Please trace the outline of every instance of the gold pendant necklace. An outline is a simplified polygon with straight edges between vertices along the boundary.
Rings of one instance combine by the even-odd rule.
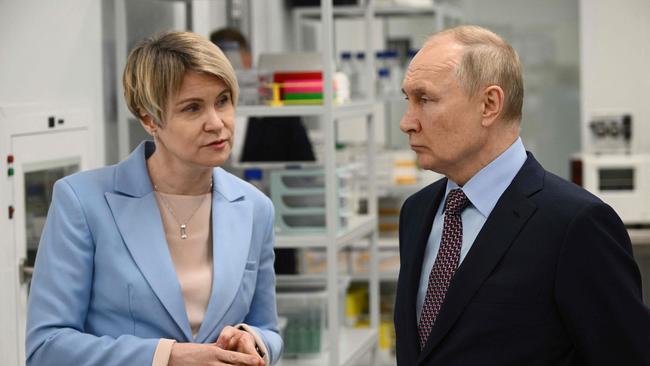
[[[180,228],[180,235],[181,239],[188,239],[187,229],[187,225],[193,217],[209,195],[210,194],[206,194],[196,207],[192,211],[191,215],[183,222],[179,219],[175,212],[167,200],[159,190],[157,185],[154,185],[154,189],[159,193],[159,196],[164,205],[170,213]],[[212,181],[210,184],[210,189],[208,193],[212,190]]]

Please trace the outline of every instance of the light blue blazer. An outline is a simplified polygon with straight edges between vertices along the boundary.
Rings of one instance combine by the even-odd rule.
[[[150,365],[160,337],[174,339],[179,342],[214,343],[224,326],[245,323],[251,326],[265,342],[272,364],[281,356],[282,344],[277,327],[273,243],[274,210],[271,201],[254,187],[219,168],[214,169],[212,213],[213,259],[214,274],[211,295],[204,319],[196,338],[192,336],[181,290],[169,252],[158,207],[144,159],[156,149],[151,141],[139,145],[127,159],[117,165],[71,175],[56,182],[52,200],[39,248],[29,297],[26,347],[28,365],[103,365]]]

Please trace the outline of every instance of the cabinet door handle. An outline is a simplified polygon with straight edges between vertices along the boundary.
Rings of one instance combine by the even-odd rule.
[[[21,259],[19,267],[19,273],[20,283],[21,285],[25,284],[31,280],[34,271],[34,267],[26,265],[26,259]]]

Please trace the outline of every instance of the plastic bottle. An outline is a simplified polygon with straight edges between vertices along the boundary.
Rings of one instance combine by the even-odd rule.
[[[384,55],[385,63],[386,67],[387,67],[392,70],[395,66],[397,63],[397,59],[398,53],[395,51],[385,51]]]
[[[392,92],[393,88],[392,81],[390,75],[390,68],[384,67],[379,69],[378,73],[377,84],[377,96],[381,97],[385,97],[389,96]]]
[[[387,51],[386,56],[386,64],[390,71],[390,75],[391,79],[392,87],[391,93],[396,94],[401,88],[402,81],[403,77],[403,70],[399,62],[398,57],[398,51]]]
[[[349,83],[348,86],[348,90],[339,90],[345,95],[350,96],[355,88],[357,76],[354,67],[352,63],[352,56],[351,52],[342,52],[341,55],[339,64],[337,68],[339,72],[343,73],[347,78]]]
[[[376,56],[375,64],[376,72],[379,73],[379,69],[386,68],[386,51],[377,51],[375,56]]]
[[[366,89],[367,87],[367,78],[366,71],[367,65],[364,52],[357,52],[356,57],[354,64],[357,76],[356,85],[356,90],[353,91],[353,97],[356,98],[361,99],[365,98],[368,94]]]

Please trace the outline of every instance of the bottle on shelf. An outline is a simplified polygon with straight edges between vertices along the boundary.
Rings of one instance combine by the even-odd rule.
[[[344,95],[351,96],[356,87],[357,74],[352,61],[352,53],[346,51],[341,53],[340,60],[337,70],[346,76],[348,81],[348,86],[347,90],[343,90],[345,85],[340,85],[337,89],[337,93],[341,93]],[[349,97],[344,99],[349,100]]]
[[[367,87],[366,69],[367,65],[365,56],[365,52],[357,52],[356,57],[353,63],[356,73],[355,88],[352,92],[352,97],[356,99],[361,99],[365,98],[368,94],[366,89]]]
[[[375,65],[376,72],[379,73],[379,70],[387,67],[386,62],[386,51],[377,51],[375,55],[376,56]]]
[[[393,92],[393,83],[391,79],[390,72],[390,68],[384,67],[379,69],[378,73],[377,82],[377,96],[382,97],[386,97],[390,96]]]
[[[399,62],[398,55],[399,55],[397,51],[386,51],[386,64],[390,71],[390,76],[393,87],[390,93],[395,93],[401,89],[401,87],[403,76],[403,69]]]

